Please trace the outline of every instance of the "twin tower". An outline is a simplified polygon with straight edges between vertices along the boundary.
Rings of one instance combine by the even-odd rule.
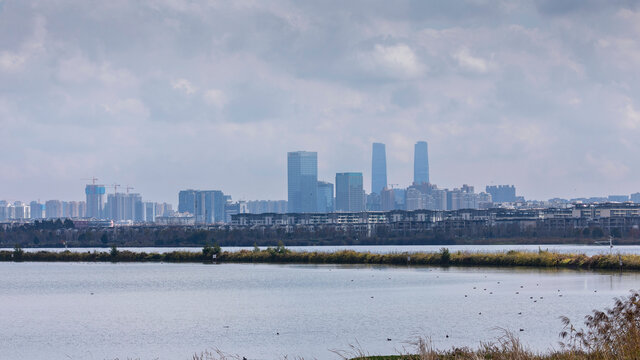
[[[317,152],[296,151],[287,153],[288,183],[288,212],[293,213],[327,212],[336,211],[365,211],[366,195],[363,187],[362,172],[336,173],[335,198],[333,184],[325,182],[318,181],[317,162]],[[380,195],[381,191],[388,186],[387,179],[386,152],[385,145],[381,143],[373,143],[372,162],[372,181],[371,192]],[[429,183],[428,142],[420,141],[415,144],[414,165],[414,176],[413,180],[415,184]]]
[[[379,194],[383,189],[387,187],[387,178],[386,151],[385,144],[381,143],[373,143],[372,160],[372,181],[371,192]],[[414,184],[429,183],[429,175],[428,144],[424,141],[418,141],[414,147],[414,175],[413,180]]]

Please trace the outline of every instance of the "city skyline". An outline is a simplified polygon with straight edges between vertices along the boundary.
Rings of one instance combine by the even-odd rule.
[[[561,6],[545,0],[528,3],[451,3],[402,1],[392,4],[375,0],[365,7],[357,3],[334,6],[325,3],[280,1],[236,6],[232,3],[130,2],[115,4],[68,1],[54,6],[44,0],[2,1],[0,8],[0,100],[0,140],[6,149],[16,149],[3,159],[0,192],[4,199],[78,199],[79,180],[91,176],[133,185],[151,201],[174,201],[176,191],[183,188],[220,188],[240,199],[286,199],[286,160],[280,155],[294,149],[312,149],[321,155],[317,178],[329,180],[340,171],[362,171],[366,188],[371,183],[370,152],[371,142],[386,143],[388,182],[407,186],[413,170],[412,148],[419,138],[429,141],[431,181],[449,187],[465,182],[479,189],[487,185],[514,184],[529,198],[541,199],[635,192],[640,170],[631,154],[640,153],[640,102],[640,70],[637,65],[640,11],[635,4],[623,2],[568,3]],[[98,13],[101,21],[87,21]]]

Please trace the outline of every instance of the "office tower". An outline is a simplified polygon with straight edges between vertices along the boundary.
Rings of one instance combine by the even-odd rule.
[[[63,206],[61,201],[57,200],[49,200],[45,202],[45,214],[46,218],[51,219],[63,218]]]
[[[418,189],[413,187],[409,187],[406,191],[405,196],[405,207],[407,211],[417,210],[426,208],[424,201],[423,193]]]
[[[499,185],[495,186],[486,186],[486,192],[490,194],[494,203],[515,202],[516,200],[516,191],[515,186],[511,185]]]
[[[336,173],[336,201],[335,205],[336,211],[355,212],[364,211],[365,203],[365,193],[363,187],[363,182],[362,173]]]
[[[394,189],[393,189],[386,187],[381,191],[381,210],[384,211],[391,211],[396,209],[396,202],[395,200]]]
[[[640,203],[640,193],[635,193],[630,195],[630,200],[635,203]]]
[[[414,184],[429,183],[429,172],[428,149],[428,143],[424,141],[420,141],[415,144],[414,151]]]
[[[42,219],[43,217],[43,204],[42,204],[37,201],[32,201],[30,204],[30,213],[31,219]]]
[[[366,195],[366,207],[365,207],[367,211],[380,211],[381,209],[381,195],[376,193],[371,193]]]
[[[298,151],[287,153],[288,181],[288,212],[293,213],[311,213],[317,211],[317,152]]]
[[[86,197],[86,217],[99,219],[102,218],[105,198],[105,186],[92,184],[93,185],[86,185],[85,191]]]
[[[393,189],[393,193],[395,202],[395,209],[398,210],[406,210],[405,198],[406,196],[406,189]]]
[[[196,201],[195,199],[196,195],[196,191],[191,189],[187,190],[183,190],[179,192],[179,196],[178,211],[180,213],[189,213],[195,216]]]
[[[332,183],[321,181],[317,181],[317,203],[318,207],[317,212],[322,213],[328,213],[333,212],[334,204],[334,186]]]
[[[385,144],[381,143],[373,143],[372,150],[372,180],[371,193],[380,194],[383,189],[387,186],[387,178],[386,155]]]

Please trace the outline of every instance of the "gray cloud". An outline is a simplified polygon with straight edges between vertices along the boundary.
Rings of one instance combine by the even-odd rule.
[[[492,183],[514,183],[526,197],[541,198],[635,192],[640,171],[634,163],[640,129],[640,25],[640,12],[635,1],[537,1],[524,3],[472,1],[454,2],[428,1],[238,1],[220,2],[179,0],[86,2],[71,0],[0,1],[0,137],[4,150],[0,199],[81,199],[84,178],[94,175],[106,182],[129,183],[151,200],[175,202],[178,189],[185,187],[218,188],[238,198],[286,198],[286,151],[305,149],[319,151],[320,178],[332,181],[336,171],[363,171],[368,178],[371,141],[387,142],[390,183],[408,185],[412,175],[412,146],[417,139],[430,141],[432,179],[444,188],[470,183],[480,188]]]

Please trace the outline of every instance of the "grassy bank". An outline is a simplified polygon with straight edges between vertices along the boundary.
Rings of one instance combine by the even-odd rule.
[[[178,251],[163,253],[153,253],[120,251],[115,248],[101,252],[48,252],[44,251],[34,252],[26,252],[19,248],[12,251],[0,251],[0,261],[57,262],[193,262],[201,263],[214,261],[218,262],[241,263],[287,263],[310,264],[364,264],[434,266],[513,267],[562,268],[602,270],[640,270],[640,255],[600,255],[588,256],[581,254],[563,254],[545,251],[530,252],[516,251],[487,253],[473,252],[450,252],[444,248],[439,252],[423,253],[400,253],[378,254],[348,250],[332,252],[293,252],[281,246],[275,248],[247,250],[232,252],[222,251],[218,248],[205,247],[202,252],[190,252]]]

